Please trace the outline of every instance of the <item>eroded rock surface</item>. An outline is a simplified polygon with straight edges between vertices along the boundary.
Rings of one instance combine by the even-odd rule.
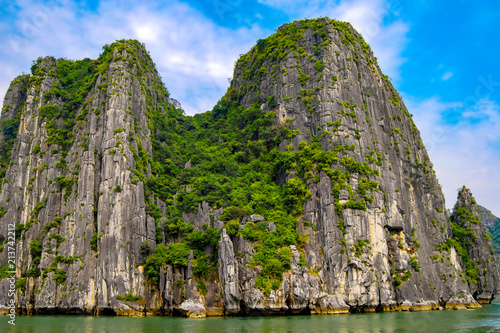
[[[278,29],[275,35],[261,41],[237,62],[227,98],[237,98],[242,108],[257,104],[275,116],[273,127],[286,128],[288,134],[279,144],[279,151],[297,152],[302,149],[301,142],[317,142],[325,152],[336,152],[336,158],[306,182],[308,194],[295,225],[300,242],[289,247],[289,267],[269,290],[256,286],[262,269],[252,258],[261,245],[243,236],[245,228],[261,225],[269,233],[277,232],[277,224],[267,216],[249,214],[234,225],[223,219],[225,209],[202,202],[195,210],[183,213],[178,220],[172,218],[171,207],[177,205],[179,197],[159,198],[147,181],[159,176],[153,159],[159,148],[175,144],[164,140],[154,146],[152,121],[181,105],[169,97],[144,46],[135,41],[120,41],[106,48],[100,59],[86,62],[89,88],[83,95],[59,93],[58,87],[68,87],[53,71],[62,71],[60,59],[40,58],[33,74],[15,79],[5,97],[1,117],[0,143],[13,153],[4,155],[0,202],[0,234],[6,237],[10,224],[19,225],[16,246],[18,262],[17,277],[21,280],[17,301],[18,311],[29,313],[96,313],[140,316],[155,314],[179,314],[193,318],[216,315],[279,314],[333,314],[360,312],[477,308],[480,302],[489,302],[497,292],[498,275],[484,224],[463,217],[458,209],[463,206],[477,220],[477,211],[470,192],[463,189],[450,222],[441,190],[430,160],[410,113],[386,76],[382,74],[369,47],[350,25],[327,19],[293,22]],[[156,275],[144,270],[156,249],[168,249],[184,240],[173,226],[204,234],[213,227],[218,240],[195,252],[178,248],[181,254],[176,262],[163,261]],[[472,230],[466,252],[477,268],[475,279],[468,270],[467,260],[452,240],[457,237],[451,222]],[[215,274],[204,275],[194,254],[217,255]],[[276,182],[284,184],[300,176],[296,168],[277,168]],[[197,159],[178,162],[188,175]],[[6,309],[9,299],[1,292],[0,307]],[[1,266],[7,265],[7,250],[0,252]],[[188,194],[192,186],[182,183],[179,189]],[[0,290],[6,290],[8,281],[0,281]],[[75,124],[64,125],[70,114]],[[79,102],[68,101],[69,94]]]

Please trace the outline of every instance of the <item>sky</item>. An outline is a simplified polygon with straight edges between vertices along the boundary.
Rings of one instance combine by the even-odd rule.
[[[4,96],[10,82],[19,74],[29,72],[32,61],[38,57],[48,55],[67,59],[97,58],[104,45],[123,38],[133,38],[145,43],[172,97],[178,99],[188,115],[210,110],[227,90],[237,56],[248,51],[258,39],[267,37],[284,23],[303,18],[328,17],[352,23],[371,46],[383,72],[388,75],[402,96],[420,131],[445,194],[447,207],[451,209],[456,200],[457,190],[464,185],[470,188],[479,203],[500,217],[500,67],[497,62],[500,46],[498,35],[500,24],[500,2],[491,0],[478,2],[458,0],[401,0],[274,0],[138,1],[125,0],[83,1],[58,0],[44,1],[20,0],[0,0],[0,96]]]

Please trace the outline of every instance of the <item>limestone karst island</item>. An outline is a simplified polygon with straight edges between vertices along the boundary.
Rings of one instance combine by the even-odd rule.
[[[0,310],[9,312],[11,271],[15,270],[15,309],[18,314],[86,314],[135,316],[170,315],[197,318],[208,316],[247,315],[331,314],[476,308],[491,302],[498,290],[499,278],[493,244],[471,191],[465,186],[459,191],[453,211],[447,211],[444,197],[419,131],[396,89],[381,71],[367,42],[347,23],[324,18],[298,21],[280,26],[273,35],[259,41],[237,60],[228,90],[211,111],[188,117],[163,83],[144,44],[135,40],[120,40],[105,46],[97,59],[68,60],[42,56],[32,63],[31,74],[20,75],[12,82],[5,97],[0,119]],[[18,255],[14,268],[8,258],[13,248]]]

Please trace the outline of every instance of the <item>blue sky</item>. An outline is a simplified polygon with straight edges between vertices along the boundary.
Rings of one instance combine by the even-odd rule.
[[[96,58],[104,44],[123,38],[135,38],[145,43],[172,96],[180,101],[189,115],[209,110],[225,92],[237,57],[248,50],[259,39],[267,36],[283,23],[298,19],[325,16],[351,22],[371,46],[382,68],[402,95],[420,130],[446,197],[448,208],[456,201],[456,190],[463,185],[469,186],[480,203],[500,215],[498,196],[500,189],[500,67],[497,62],[500,46],[498,35],[500,16],[500,2],[493,1],[367,0],[308,1],[284,0],[137,1],[77,1],[64,0],[36,1],[28,0],[10,1],[0,0],[0,95],[4,96],[10,82],[18,74],[29,71],[32,60],[44,55],[77,59],[85,57]]]

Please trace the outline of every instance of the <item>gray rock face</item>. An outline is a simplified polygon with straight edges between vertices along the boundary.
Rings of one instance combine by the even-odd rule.
[[[227,234],[225,229],[222,229],[221,238],[219,242],[219,272],[221,285],[223,286],[224,301],[226,314],[234,314],[240,312],[240,307],[239,303],[241,298],[239,284],[238,263],[236,262],[234,249],[232,241]]]
[[[173,98],[169,98],[168,101],[171,104],[177,109],[183,109],[181,104],[180,102]]]
[[[17,305],[24,312],[61,311],[71,312],[73,308],[84,313],[120,311],[116,296],[135,295],[148,295],[138,249],[146,243],[155,248],[155,223],[146,213],[144,184],[140,181],[134,183],[131,170],[137,168],[133,155],[138,149],[138,141],[145,151],[152,154],[144,102],[145,96],[135,75],[137,67],[130,68],[125,60],[133,56],[125,51],[114,50],[116,61],[111,61],[108,68],[98,76],[83,105],[76,111],[79,121],[73,130],[74,138],[67,152],[62,156],[61,148],[49,139],[47,118],[41,116],[39,110],[46,105],[63,105],[61,98],[49,93],[58,80],[48,72],[58,66],[55,59],[43,58],[39,66],[47,69],[38,76],[40,82],[30,83],[24,96],[19,83],[14,83],[4,102],[11,106],[2,115],[2,119],[10,119],[19,105],[24,105],[20,110],[20,130],[13,149],[13,155],[0,196],[0,201],[7,211],[0,225],[0,234],[7,234],[7,222],[23,223],[26,229],[17,245],[19,276],[26,277],[26,289],[19,294]],[[34,263],[30,250],[32,242],[40,242],[41,256],[39,264]],[[37,268],[41,271],[54,267],[47,276],[27,277],[28,270]],[[138,48],[135,57],[145,57],[146,50]],[[0,253],[1,262],[5,264],[7,252]],[[96,248],[90,248],[93,234],[96,240]],[[70,185],[61,185],[54,179],[59,179]],[[129,140],[132,132],[137,139]]]
[[[361,44],[345,42],[345,33],[330,22],[322,29],[326,35],[307,27],[297,42],[298,52],[290,52],[280,60],[270,59],[263,62],[268,74],[249,78],[244,73],[252,66],[251,55],[237,63],[231,87],[240,91],[250,86],[257,88],[246,90],[241,99],[247,107],[257,99],[265,103],[270,95],[275,97],[277,124],[284,124],[300,133],[279,147],[284,150],[289,146],[297,150],[300,142],[316,134],[325,152],[340,146],[353,147],[343,151],[339,158],[350,158],[360,163],[365,163],[376,172],[368,178],[378,184],[377,190],[370,193],[372,200],[366,204],[366,209],[345,209],[337,214],[335,205],[348,203],[352,195],[348,189],[341,190],[337,198],[333,196],[331,179],[322,173],[318,181],[307,184],[312,197],[306,202],[302,219],[315,228],[304,228],[303,223],[297,223],[297,232],[310,234],[310,240],[305,245],[307,266],[317,271],[319,291],[338,296],[346,302],[352,311],[367,311],[399,309],[432,309],[453,301],[455,296],[468,288],[461,280],[462,266],[457,261],[454,269],[449,268],[454,256],[434,250],[451,236],[451,229],[444,207],[444,199],[427,153],[410,114],[390,83],[375,64],[371,51],[361,48]],[[359,191],[362,174],[351,171],[348,183],[354,194]],[[326,65],[318,71],[317,63]],[[318,45],[324,45],[319,53]],[[477,306],[474,300],[469,306]],[[444,260],[443,265],[435,263]]]
[[[252,223],[263,221],[266,219],[262,216],[254,214],[251,215],[247,217],[243,218],[242,223],[244,224],[248,222],[254,222]]]
[[[223,222],[219,219],[223,212],[221,208],[215,210],[209,207],[208,203],[204,202],[198,207],[198,211],[195,213],[191,213],[187,214],[183,213],[182,218],[183,222],[187,224],[193,223],[194,230],[201,230],[205,229],[210,226],[215,227],[219,229],[223,226]],[[213,222],[212,224],[211,217],[213,217]]]
[[[194,318],[213,315],[262,313],[273,314],[334,314],[338,313],[480,307],[477,302],[490,301],[497,291],[498,275],[488,259],[490,247],[483,224],[469,224],[477,237],[467,252],[478,267],[477,283],[471,284],[465,279],[466,265],[451,242],[453,231],[445,209],[444,198],[418,131],[400,97],[378,67],[371,51],[352,27],[321,19],[309,26],[307,21],[293,23],[301,32],[294,48],[286,46],[279,55],[269,53],[258,67],[259,75],[248,75],[256,65],[250,56],[261,51],[262,41],[237,62],[231,86],[245,107],[258,102],[264,110],[276,112],[275,127],[285,127],[297,134],[283,141],[279,149],[297,151],[302,141],[317,141],[325,152],[338,151],[339,163],[306,183],[310,195],[297,219],[296,230],[304,241],[300,247],[291,246],[290,268],[284,273],[281,282],[269,291],[255,287],[261,269],[251,261],[258,245],[225,228],[222,208],[215,209],[203,201],[194,212],[182,214],[182,226],[191,224],[197,233],[213,226],[220,234],[218,245],[218,273],[212,278],[199,279],[194,274],[197,263],[193,253],[188,251],[187,265],[163,265],[159,269],[157,282],[147,281],[143,265],[166,232],[158,227],[168,219],[167,204],[146,190],[144,182],[153,174],[149,160],[153,154],[150,125],[150,105],[176,104],[158,87],[161,82],[143,46],[125,41],[114,43],[108,65],[94,64],[103,67],[76,111],[77,121],[68,138],[68,150],[63,152],[50,138],[54,125],[43,113],[46,105],[64,105],[63,97],[54,94],[52,88],[61,83],[50,72],[58,67],[56,59],[44,58],[39,65],[44,68],[32,81],[26,77],[14,82],[6,96],[0,122],[19,118],[19,126],[6,172],[0,194],[0,234],[7,235],[9,223],[23,224],[16,247],[18,259],[17,277],[26,283],[17,296],[18,311],[29,313],[65,312],[117,314],[122,315],[179,314]],[[269,232],[277,231],[277,224],[266,221],[266,216],[251,215],[243,218],[240,231],[253,223],[266,225]],[[344,187],[338,188],[330,173],[334,170],[347,174]],[[282,170],[278,180],[285,183],[296,176],[296,170]],[[465,206],[475,215],[472,199],[464,195],[458,207]],[[6,309],[9,299],[1,292],[0,309]],[[7,250],[0,251],[0,264],[7,265]],[[153,203],[164,218],[153,219]],[[209,256],[216,247],[215,243],[203,253]],[[0,289],[5,290],[8,284],[2,279]],[[0,144],[8,139],[2,130]],[[452,221],[461,221],[457,214],[453,214]]]
[[[202,318],[206,317],[206,310],[204,306],[200,301],[191,299],[187,299],[189,300],[186,300],[180,305],[179,310],[183,315],[188,317],[191,318]]]

